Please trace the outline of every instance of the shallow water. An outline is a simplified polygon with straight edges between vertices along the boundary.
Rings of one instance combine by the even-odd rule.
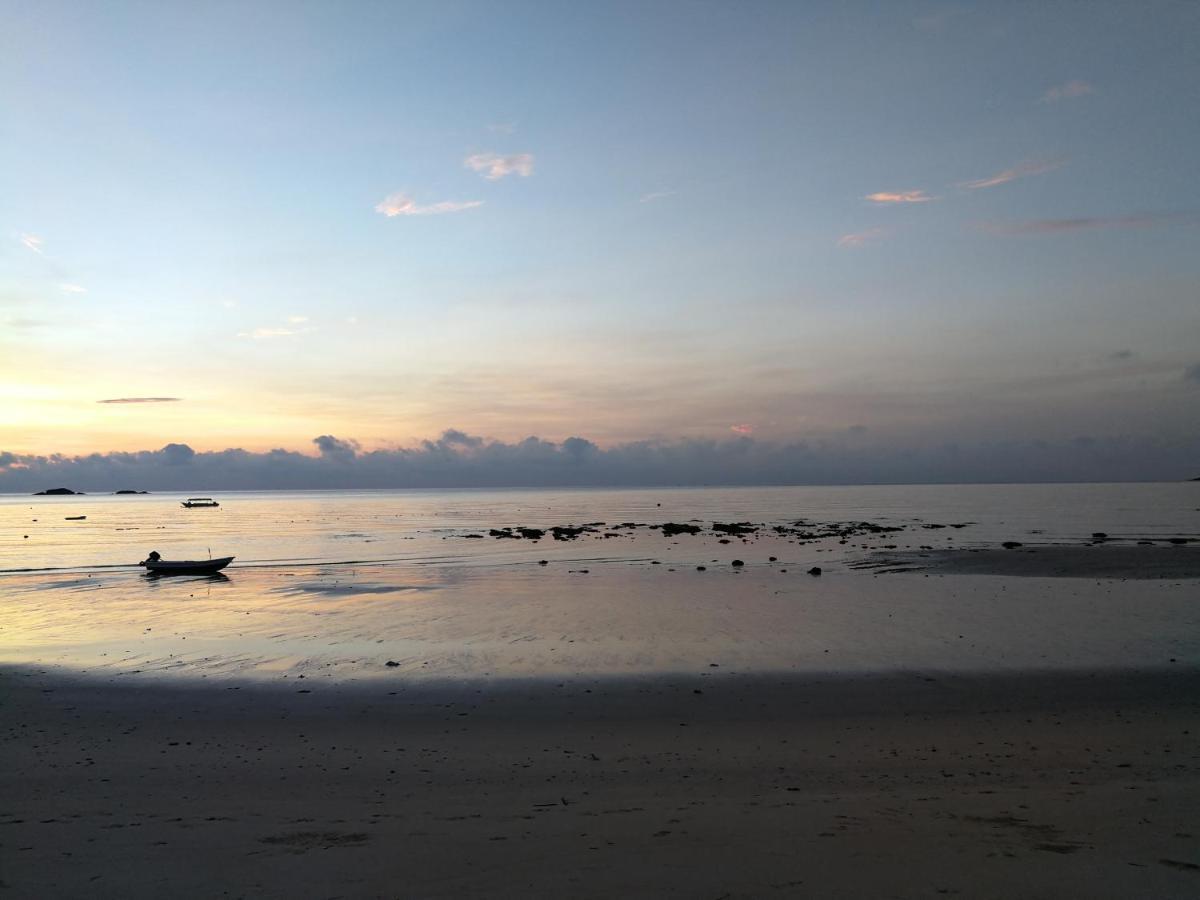
[[[1200,626],[1192,582],[1159,584],[975,577],[878,576],[846,565],[879,547],[992,546],[1003,540],[1076,543],[1101,530],[1120,541],[1200,533],[1200,485],[916,486],[750,489],[247,493],[218,495],[219,509],[182,509],[177,496],[0,497],[0,662],[54,665],[125,677],[337,678],[508,675],[590,675],[691,671],[864,671],[1150,666],[1200,662]],[[733,521],[783,525],[800,519],[818,523],[868,521],[905,530],[811,541],[765,532],[746,540],[707,533],[668,538],[648,528],[590,533],[572,541],[467,538],[500,526]],[[152,549],[170,558],[238,557],[222,577],[150,578],[134,565]],[[804,573],[814,564],[824,569],[820,579]]]

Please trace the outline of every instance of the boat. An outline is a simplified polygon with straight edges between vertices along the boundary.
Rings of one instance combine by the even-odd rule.
[[[149,573],[159,575],[188,574],[214,574],[229,565],[235,557],[228,557],[204,560],[195,560],[173,561],[163,560],[156,550],[149,554],[148,558],[138,564],[147,569]]]
[[[181,505],[186,508],[209,507],[218,507],[219,503],[211,498],[194,497],[182,502]]]
[[[81,515],[77,516],[70,516],[64,518],[68,521],[73,521],[86,520],[86,515]]]

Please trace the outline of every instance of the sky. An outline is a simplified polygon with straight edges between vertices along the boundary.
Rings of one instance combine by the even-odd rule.
[[[45,460],[115,459],[148,467],[168,445],[186,446],[199,461],[233,448],[256,460],[300,458],[294,481],[324,485],[312,465],[360,462],[349,482],[384,480],[407,468],[366,471],[448,441],[446,452],[475,459],[487,448],[553,447],[564,460],[609,460],[601,481],[668,478],[681,453],[718,453],[701,480],[842,480],[1147,479],[1200,475],[1200,53],[1200,3],[1084,3],[600,3],[0,2],[0,490],[49,474]],[[537,480],[529,466],[489,473],[493,482]],[[1104,448],[1104,466],[1069,463],[1081,448]],[[829,465],[801,465],[815,447]]]

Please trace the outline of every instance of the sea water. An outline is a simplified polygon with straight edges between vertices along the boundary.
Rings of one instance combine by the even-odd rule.
[[[1168,665],[1198,660],[1195,584],[986,577],[880,576],[850,567],[882,547],[994,547],[1001,542],[1078,543],[1101,531],[1120,541],[1200,534],[1200,484],[1179,484],[889,486],[601,490],[373,491],[216,493],[219,508],[183,508],[184,495],[0,496],[0,663],[52,665],[116,677],[368,678],[389,677],[593,676],[722,668],[727,671],[876,671],[921,668],[973,669]],[[169,560],[235,556],[235,563],[218,577],[153,578],[135,565],[153,549]],[[820,527],[866,522],[902,530],[807,540],[769,530],[799,521]],[[495,538],[488,531],[513,526],[540,528],[591,523],[596,530],[567,541]],[[762,524],[759,535],[744,538],[711,532],[711,522]],[[666,522],[699,524],[702,534],[668,537],[649,527]]]

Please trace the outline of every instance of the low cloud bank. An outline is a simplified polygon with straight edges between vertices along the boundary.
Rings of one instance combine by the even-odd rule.
[[[22,493],[60,486],[96,492],[130,489],[169,491],[296,489],[623,486],[1100,481],[1174,481],[1200,475],[1200,437],[1179,441],[1129,437],[1103,438],[1082,437],[1059,443],[1032,441],[910,448],[866,446],[860,433],[845,440],[783,443],[750,438],[627,443],[605,448],[578,436],[557,443],[533,437],[510,443],[449,430],[412,448],[363,451],[355,441],[322,434],[313,440],[315,455],[280,449],[260,453],[237,449],[197,452],[185,444],[171,443],[158,450],[66,456],[23,455],[0,451],[0,492]]]

